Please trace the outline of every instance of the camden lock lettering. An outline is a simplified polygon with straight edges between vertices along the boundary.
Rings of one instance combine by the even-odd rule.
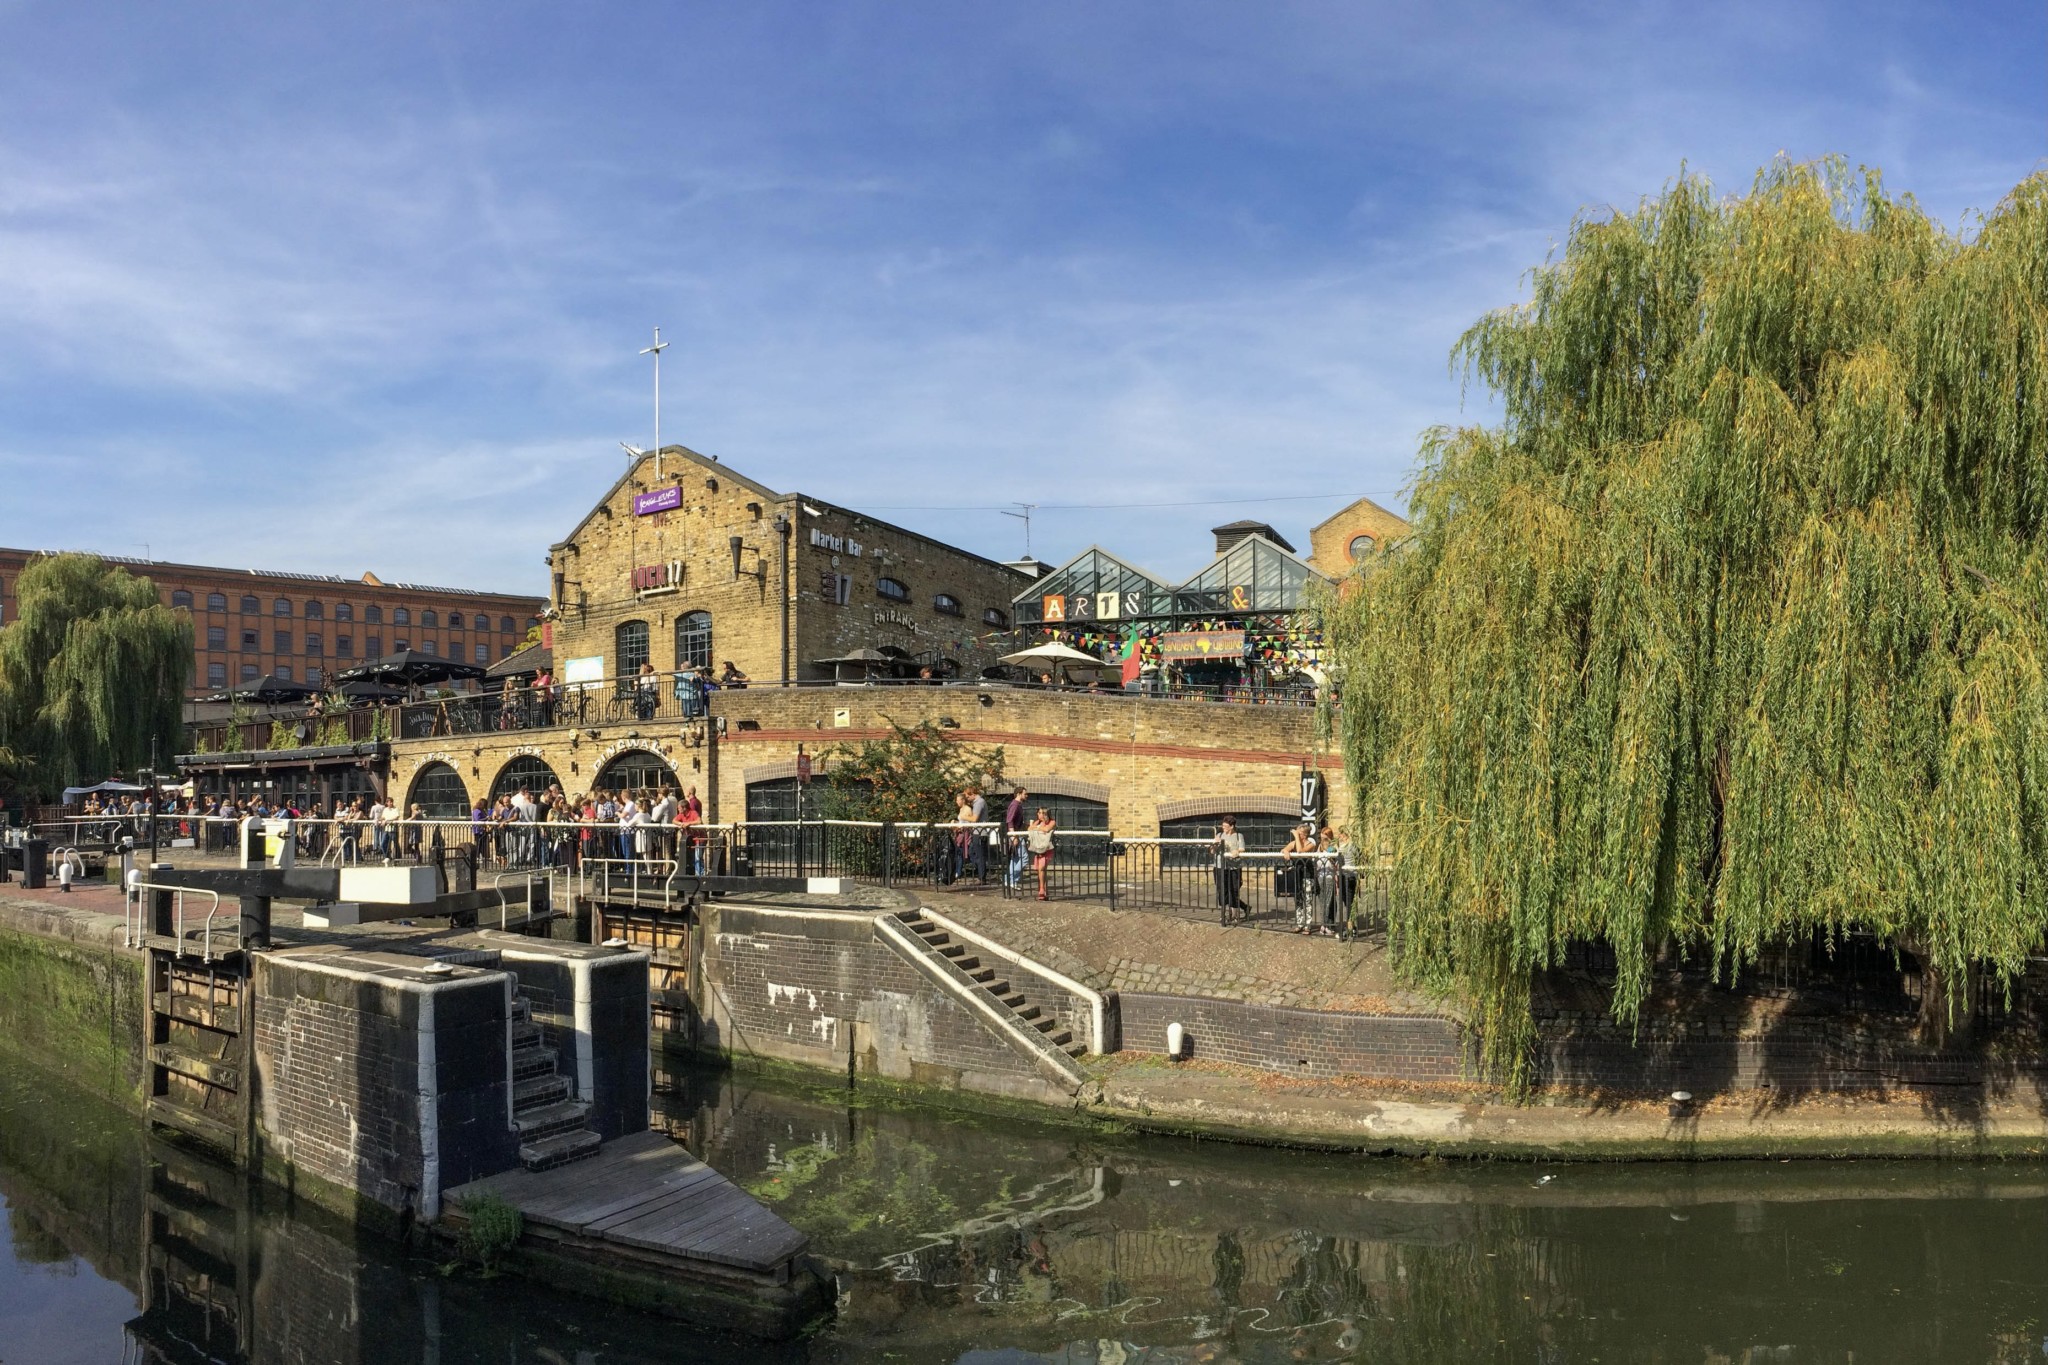
[[[631,579],[633,591],[640,593],[673,590],[681,585],[684,575],[684,564],[679,558],[664,563],[637,567],[632,570]]]

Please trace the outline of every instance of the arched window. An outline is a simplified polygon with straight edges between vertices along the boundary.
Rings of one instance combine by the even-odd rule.
[[[1009,623],[1006,613],[996,608],[990,608],[985,610],[982,617],[984,624],[998,628],[1007,628]]]
[[[208,612],[225,612],[227,608],[227,600],[224,594],[216,592],[208,595],[206,603]]]
[[[448,616],[448,628],[458,630],[464,628],[464,615],[459,612],[450,612]]]
[[[469,796],[461,777],[453,767],[444,762],[433,762],[424,766],[414,780],[407,801],[408,810],[413,803],[419,805],[427,817],[433,819],[465,819],[471,813]]]
[[[279,597],[273,601],[273,615],[289,617],[293,614],[293,607],[289,598]]]
[[[674,770],[656,754],[643,750],[628,750],[618,755],[601,770],[595,782],[595,788],[612,791],[640,791],[668,789],[680,790]]]
[[[373,604],[366,607],[365,622],[371,624],[381,624],[384,618],[381,606]]]
[[[1239,812],[1234,815],[1237,832],[1244,837],[1247,852],[1273,852],[1286,845],[1301,817],[1267,812]],[[1191,839],[1212,840],[1220,830],[1222,814],[1218,813],[1160,821],[1161,839]],[[1164,845],[1161,856],[1166,866],[1208,866],[1211,855],[1207,849],[1190,845]]]
[[[400,607],[394,610],[392,618],[394,625],[408,625],[411,621],[411,614],[408,608]]]
[[[423,628],[438,628],[438,615],[433,609],[427,609],[421,613],[420,623]]]
[[[958,616],[963,614],[962,608],[958,599],[949,594],[941,593],[935,596],[933,604],[935,610],[943,614]]]
[[[878,579],[877,588],[879,595],[897,601],[909,601],[911,593],[907,586],[899,581],[887,576]]]
[[[260,613],[260,603],[255,595],[245,595],[240,598],[239,609],[241,614],[251,615]]]
[[[515,630],[514,619],[510,616],[504,616],[500,618],[499,627],[501,632],[509,633]]]
[[[307,620],[317,620],[324,619],[325,613],[323,604],[317,600],[309,600],[304,604],[303,615]]]
[[[620,676],[630,676],[638,673],[642,665],[650,661],[650,636],[648,623],[643,620],[620,622],[615,631],[615,673]]]
[[[693,611],[678,618],[675,627],[675,668],[693,667],[708,672],[712,666],[712,618],[709,612]]]
[[[335,608],[334,619],[338,621],[350,621],[354,619],[352,603],[342,602],[337,604]]]
[[[549,787],[559,785],[559,780],[551,767],[540,758],[529,755],[515,758],[500,771],[492,786],[489,798],[494,802],[497,797],[514,795],[523,787],[536,797],[546,792]]]
[[[171,597],[171,607],[176,608],[182,608],[189,611],[193,605],[193,594],[188,590],[179,589],[172,592]]]
[[[1053,818],[1057,829],[1072,833],[1104,831],[1109,830],[1108,805],[1104,802],[1083,797],[1033,792],[1027,798],[1027,813],[1032,815],[1043,806]],[[1072,865],[1101,866],[1107,859],[1108,838],[1079,837],[1059,841],[1059,860]],[[990,799],[991,808],[998,808],[1007,803],[1007,796],[998,794]]]

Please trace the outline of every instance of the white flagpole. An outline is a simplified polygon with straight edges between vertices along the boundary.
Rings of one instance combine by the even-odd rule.
[[[661,341],[659,326],[654,329],[654,344],[639,353],[654,356],[654,434],[655,480],[659,483],[661,476],[660,403],[660,354],[669,344]]]

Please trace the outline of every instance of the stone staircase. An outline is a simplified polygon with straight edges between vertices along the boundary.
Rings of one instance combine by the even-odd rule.
[[[530,1171],[541,1171],[595,1155],[603,1140],[586,1126],[589,1105],[571,1099],[569,1081],[559,1074],[557,1050],[546,1046],[542,1028],[532,1020],[531,1003],[523,993],[514,995],[512,1011],[513,1113],[519,1136],[519,1154],[522,1165]]]
[[[967,945],[957,941],[941,927],[925,917],[921,911],[915,910],[899,914],[900,921],[950,964],[953,969],[1005,1009],[1023,1026],[1036,1032],[1061,1051],[1076,1059],[1086,1054],[1088,1046],[1011,982],[1001,961],[986,962]]]

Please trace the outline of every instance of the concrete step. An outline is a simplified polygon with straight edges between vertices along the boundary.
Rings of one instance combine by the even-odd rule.
[[[512,1059],[515,1082],[555,1075],[557,1067],[557,1051],[551,1048],[534,1047],[516,1050]]]
[[[515,1023],[531,1022],[531,1001],[521,994],[515,994],[511,1004],[510,1016]]]
[[[1086,1055],[1087,1051],[1086,1046],[1078,1042],[1072,1042],[1063,1046],[1061,1050],[1071,1057],[1078,1059]]]
[[[541,1171],[595,1155],[601,1146],[601,1140],[597,1134],[586,1129],[551,1136],[536,1142],[521,1142],[519,1149],[520,1162],[528,1171]]]
[[[564,1133],[577,1131],[583,1128],[589,1112],[589,1105],[578,1101],[563,1101],[533,1109],[515,1116],[515,1124],[522,1142],[535,1142]]]
[[[514,1083],[514,1116],[567,1100],[569,1094],[569,1081],[558,1075],[547,1076]]]
[[[537,1048],[541,1045],[543,1037],[542,1029],[536,1023],[513,1023],[511,1037],[511,1045],[515,1052]]]

